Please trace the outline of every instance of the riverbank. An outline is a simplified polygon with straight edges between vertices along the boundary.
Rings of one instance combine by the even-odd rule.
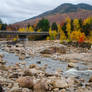
[[[1,45],[1,50],[0,52],[2,52],[0,56],[0,83],[5,91],[6,92],[91,92],[92,90],[92,49],[82,48],[78,48],[61,44],[60,43],[59,41],[32,41],[25,43],[25,47],[23,44],[10,45],[4,44]],[[12,63],[12,59],[14,63],[12,64],[9,63],[9,59]],[[4,59],[5,60],[7,60],[5,65]],[[19,60],[20,61],[16,62],[18,58]],[[33,62],[37,61],[36,62],[36,63]]]

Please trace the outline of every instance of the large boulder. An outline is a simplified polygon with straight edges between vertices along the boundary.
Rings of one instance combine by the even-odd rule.
[[[38,81],[38,82],[34,84],[34,92],[47,92],[47,89],[46,80],[42,80]]]
[[[20,87],[27,88],[32,88],[33,86],[33,79],[28,76],[24,77],[21,77],[17,79],[17,81]]]
[[[35,69],[36,68],[31,68],[33,69],[26,69],[24,72],[25,75],[28,76],[44,76],[45,74],[43,71]]]
[[[66,54],[66,47],[62,46],[56,46],[58,47],[54,46],[53,47],[49,47],[49,48],[44,50],[39,53],[44,54],[50,54],[57,53]]]

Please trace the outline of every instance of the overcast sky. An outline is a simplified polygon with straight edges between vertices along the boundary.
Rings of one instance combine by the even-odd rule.
[[[0,18],[5,22],[9,24],[9,23],[13,23],[27,19],[40,14],[44,12],[52,9],[56,7],[61,4],[66,3],[75,3],[73,4],[80,3],[85,3],[92,4],[92,0],[0,0]]]

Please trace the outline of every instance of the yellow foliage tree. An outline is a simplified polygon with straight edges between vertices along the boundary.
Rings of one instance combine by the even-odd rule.
[[[56,25],[58,26],[58,33],[62,32],[61,31],[61,27],[60,24]]]
[[[79,41],[81,38],[82,36],[84,40],[86,38],[85,34],[80,32],[80,30],[77,31],[73,31],[71,34],[71,40],[74,41]]]
[[[74,19],[73,23],[74,27],[74,30],[79,30],[80,28],[79,20],[78,19]]]
[[[66,19],[67,24],[66,25],[66,29],[68,37],[68,40],[70,40],[71,28],[71,19],[69,18]]]
[[[88,38],[89,42],[92,43],[92,29],[90,32],[90,36]]]
[[[41,29],[38,29],[37,32],[41,32]]]
[[[64,42],[62,41],[66,40],[66,37],[64,32],[61,28],[60,35],[60,42]]]
[[[84,25],[92,23],[92,17],[87,17],[89,18],[84,19],[83,24]]]
[[[47,35],[46,40],[50,40],[50,37],[48,36]]]
[[[51,30],[51,29],[50,27],[49,32],[50,40],[55,40],[57,35],[57,31],[55,30]]]
[[[32,26],[30,26],[28,30],[30,32],[34,32],[34,30]]]
[[[19,28],[19,30],[17,31],[21,32],[25,32],[27,30],[24,28]]]
[[[65,39],[66,41],[66,37],[65,34],[60,25],[58,25],[58,32],[60,35],[60,40],[61,44]]]

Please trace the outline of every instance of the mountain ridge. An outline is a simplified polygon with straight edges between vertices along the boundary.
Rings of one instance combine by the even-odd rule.
[[[37,21],[39,21],[42,17],[43,19],[43,17],[48,19],[51,23],[54,21],[55,22],[60,23],[57,21],[60,21],[60,18],[62,22],[63,21],[63,17],[66,16],[67,17],[68,16],[73,19],[74,18],[82,18],[83,19],[87,17],[92,16],[92,5],[87,4],[83,3],[75,4],[69,3],[65,3],[60,5],[54,9],[43,13],[39,15],[25,20],[20,22],[14,23],[17,25],[26,26],[27,24],[31,24],[32,25]],[[62,18],[59,17],[61,16]],[[53,21],[51,20],[53,19]]]
[[[76,8],[76,11],[79,7],[79,9],[92,10],[92,5],[87,4],[83,3],[75,4],[69,3],[65,3],[63,4],[62,4],[52,10],[50,10],[39,15],[32,18],[28,18],[31,19],[33,19],[37,17],[43,17],[44,15],[48,16],[46,14],[48,13],[54,14],[58,12],[59,11],[61,11],[59,10],[66,7],[64,6],[69,7],[71,7],[70,8],[68,8],[68,9],[67,11],[63,10],[62,10],[63,11],[59,13],[62,13],[75,12],[75,10]],[[69,10],[70,9],[71,8],[74,9],[74,10],[70,11],[72,10]],[[53,12],[54,12],[55,13],[53,13]]]

